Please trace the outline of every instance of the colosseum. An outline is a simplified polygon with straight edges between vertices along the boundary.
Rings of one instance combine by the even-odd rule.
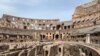
[[[62,22],[58,19],[36,19],[20,17],[6,14],[2,14],[4,15],[0,18],[0,56],[100,56],[100,0],[92,0],[94,1],[81,5],[77,6],[75,10],[75,11],[72,16],[72,20],[70,21],[64,21]]]

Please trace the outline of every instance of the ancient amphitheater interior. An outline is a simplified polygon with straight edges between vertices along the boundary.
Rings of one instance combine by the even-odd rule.
[[[62,22],[58,19],[33,19],[29,18],[21,17],[5,14],[4,13],[0,20],[0,56],[100,56],[100,0],[92,0],[94,1],[84,4],[80,5],[76,7],[75,11],[72,16],[72,20],[70,21],[64,21]]]

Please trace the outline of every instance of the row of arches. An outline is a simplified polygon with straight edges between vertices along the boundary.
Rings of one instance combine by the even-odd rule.
[[[66,30],[74,28],[74,25],[57,25],[53,27],[53,30]]]
[[[85,27],[94,25],[100,24],[99,21],[100,23],[100,15],[99,17],[95,17],[92,19],[87,19],[76,21],[73,22],[74,25],[77,26],[79,27],[78,28],[82,26],[80,25],[84,25],[81,27]],[[77,28],[76,26],[75,29],[76,28]],[[88,26],[86,26],[86,25],[87,25]]]
[[[40,40],[61,40],[62,38],[62,34],[52,34],[51,36],[43,35],[40,34]]]

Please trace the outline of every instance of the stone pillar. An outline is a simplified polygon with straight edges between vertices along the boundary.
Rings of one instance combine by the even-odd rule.
[[[6,36],[9,40],[9,35],[7,35]]]
[[[31,49],[28,49],[27,56],[30,56]]]
[[[54,34],[54,39],[52,40],[56,40],[55,37],[56,34]]]
[[[86,37],[86,43],[88,43],[89,45],[90,41],[90,34],[87,34]]]
[[[37,34],[38,33],[34,32],[34,37],[32,37],[36,40],[38,40]]]
[[[18,34],[17,37],[18,40],[20,38]]]
[[[18,34],[17,37],[16,41],[19,42],[20,36]]]
[[[80,49],[79,48],[80,56],[86,56],[84,52]]]

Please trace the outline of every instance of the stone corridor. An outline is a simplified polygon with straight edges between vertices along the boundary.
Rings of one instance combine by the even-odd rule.
[[[14,46],[10,46],[11,44],[11,43],[8,44],[10,49],[5,50],[2,52],[0,52],[0,56],[100,56],[100,46],[95,44],[96,45],[91,44],[79,43],[75,43],[65,42],[60,41],[56,42],[45,42],[47,43],[43,42],[39,42],[31,43],[33,42],[28,43],[24,43],[24,46],[22,42],[22,44],[19,48],[18,42],[17,44],[13,43],[12,44]],[[7,45],[6,43],[5,45]],[[0,46],[1,48],[1,44]]]

